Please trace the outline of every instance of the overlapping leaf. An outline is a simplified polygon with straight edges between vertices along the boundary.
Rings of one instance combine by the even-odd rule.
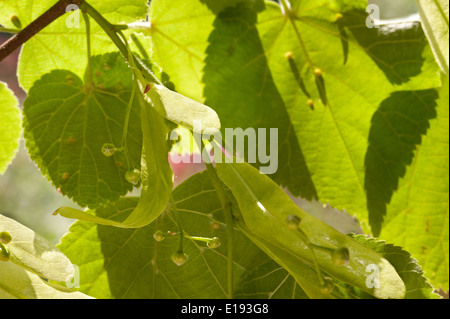
[[[210,249],[204,244],[185,238],[184,249],[189,257],[185,264],[180,267],[172,263],[171,256],[178,248],[178,236],[171,235],[166,232],[178,232],[174,209],[169,209],[156,221],[150,225],[139,229],[121,229],[82,222],[76,222],[71,228],[69,234],[64,237],[59,247],[80,269],[81,291],[99,298],[227,298],[227,263],[227,236],[220,202],[206,174],[200,174],[191,178],[175,190],[174,197],[184,232],[192,236],[219,237],[223,245],[216,249]],[[273,291],[273,297],[290,295],[295,289],[286,271],[281,269],[240,233],[236,230],[234,250],[234,284],[236,288],[237,297],[245,297],[251,294],[257,297],[267,297]],[[108,218],[124,218],[134,209],[138,200],[134,198],[128,198],[104,209],[97,210],[97,215]],[[250,271],[262,264],[269,264],[263,269],[258,270],[261,278],[249,279]],[[163,241],[157,242],[152,236],[158,229],[167,235]],[[275,270],[279,270],[279,277],[275,279],[269,275]],[[284,285],[285,278],[292,285]],[[299,291],[294,297],[298,297],[302,295]]]
[[[396,197],[402,185],[413,181],[407,177],[418,153],[426,157],[434,157],[431,149],[422,150],[421,146],[433,120],[445,122],[445,113],[433,113],[441,82],[431,49],[418,23],[402,23],[382,26],[378,29],[366,28],[366,1],[291,1],[291,10],[285,14],[274,2],[265,2],[263,9],[260,3],[242,1],[235,6],[226,8],[213,17],[205,11],[203,4],[197,1],[183,2],[186,10],[166,12],[162,8],[173,5],[173,1],[155,0],[151,6],[153,57],[169,75],[178,91],[205,100],[205,104],[214,108],[220,116],[222,127],[261,128],[275,127],[279,129],[279,170],[273,178],[280,184],[288,187],[293,194],[308,198],[316,197],[323,202],[357,215],[367,232],[379,233],[384,219],[389,220],[400,213],[410,200],[405,196]],[[405,247],[419,258],[427,273],[433,274],[441,262],[440,274],[448,263],[448,251],[445,247],[449,223],[435,222],[443,227],[440,232],[443,245],[429,245],[423,222],[411,227],[409,236],[417,245]],[[439,216],[448,219],[448,167],[440,167],[433,184],[427,183],[429,192],[420,194],[424,214],[432,214],[435,201],[433,193],[441,194]],[[189,39],[178,32],[183,25],[189,25]],[[423,172],[432,170],[436,159],[422,166]],[[405,225],[395,231],[391,228],[381,235],[403,232]],[[438,152],[448,152],[448,144],[441,142]],[[427,257],[435,266],[428,270]],[[388,240],[403,246],[403,242],[395,242],[389,235]],[[422,184],[418,179],[414,179],[418,188]],[[428,247],[434,247],[431,255]]]
[[[140,177],[142,180],[142,188],[138,204],[126,218],[121,220],[106,218],[100,216],[94,211],[81,211],[76,209],[65,207],[58,209],[54,214],[60,214],[65,217],[93,222],[104,225],[114,226],[126,228],[138,228],[146,226],[158,218],[165,209],[169,201],[173,187],[173,173],[168,161],[168,147],[165,133],[167,130],[164,119],[149,105],[143,103],[141,110],[141,115],[143,134],[143,147]]]

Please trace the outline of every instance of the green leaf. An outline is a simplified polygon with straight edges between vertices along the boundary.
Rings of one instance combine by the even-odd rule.
[[[30,229],[15,221],[0,214],[0,231],[5,231],[9,233],[12,239],[6,246],[10,253],[10,257],[8,262],[0,262],[2,267],[0,273],[4,273],[3,266],[12,263],[16,264],[28,272],[32,272],[41,277],[51,280],[61,282],[65,282],[69,279],[74,276],[75,270],[69,259],[58,249],[54,247],[45,239]]]
[[[60,208],[55,213],[67,218],[79,219],[104,225],[114,226],[126,228],[140,228],[149,224],[159,217],[168,204],[172,192],[173,184],[173,173],[168,161],[168,151],[165,132],[167,131],[164,120],[155,110],[148,105],[143,104],[141,116],[143,133],[143,149],[141,166],[142,174],[142,189],[138,204],[132,212],[125,218],[119,219],[123,216],[114,216],[119,218],[108,219],[101,216],[112,208],[109,207],[101,208],[96,211],[82,211],[67,207]]]
[[[365,159],[372,118],[381,103],[395,91],[428,89],[441,85],[431,50],[421,29],[414,25],[407,28],[403,25],[386,26],[380,30],[368,29],[365,24],[367,15],[364,10],[367,5],[366,1],[292,1],[292,13],[284,15],[276,2],[266,2],[263,7],[248,1],[224,9],[215,17],[208,13],[200,1],[160,1],[152,1],[150,13],[152,24],[153,60],[168,73],[178,92],[205,103],[217,112],[224,128],[279,128],[279,170],[272,177],[278,184],[285,186],[295,195],[310,199],[316,198],[341,210],[346,209],[366,224],[369,216],[365,185]],[[185,10],[163,10],[169,6],[181,7]],[[315,69],[320,70],[321,76],[315,76]]]
[[[12,91],[7,88],[6,84],[0,81],[0,112],[2,120],[0,122],[0,175],[5,172],[8,165],[14,156],[19,146],[19,140],[21,136],[21,120],[20,111],[17,106],[18,102]]]
[[[227,297],[227,271],[224,267],[227,263],[227,233],[220,201],[206,174],[197,174],[177,188],[173,194],[185,235],[213,238],[218,236],[223,244],[215,249],[208,248],[205,244],[186,237],[184,241],[184,251],[188,256],[188,260],[181,266],[176,266],[170,256],[178,250],[178,236],[166,232],[178,232],[173,205],[156,221],[148,226],[136,229],[124,229],[78,221],[71,227],[70,232],[63,238],[59,247],[71,260],[80,267],[81,291],[98,298],[155,298],[159,299],[178,298],[222,299]],[[237,288],[248,272],[262,264],[268,263],[270,259],[236,229],[234,249],[234,283]],[[135,198],[125,198],[104,209],[98,210],[97,214],[105,218],[129,216],[139,201]],[[260,280],[262,291],[271,291],[276,288],[273,282]],[[165,239],[159,242],[152,237],[159,230],[165,234]]]
[[[83,76],[87,62],[86,31],[82,15],[79,10],[74,12],[69,12],[51,24],[24,44],[21,52],[18,69],[19,82],[26,92],[32,87],[33,83],[39,79],[45,74],[57,69],[68,69],[79,77]],[[111,23],[129,23],[144,18],[148,9],[146,0],[122,0],[111,2],[107,2],[99,0],[88,1],[94,7]],[[16,15],[24,27],[37,18],[55,3],[55,0],[44,0],[37,2],[32,0],[2,1],[0,3],[0,23],[6,27],[15,28],[10,20],[11,15]],[[118,50],[101,28],[94,23],[91,23],[91,35],[93,39],[92,54],[97,55]]]
[[[449,174],[449,116],[448,112],[449,96],[448,77],[444,77],[443,87],[435,91],[432,95],[439,94],[439,99],[435,101],[437,105],[415,109],[416,114],[426,114],[429,120],[425,121],[422,119],[414,125],[422,125],[426,122],[427,135],[423,137],[421,144],[415,151],[415,157],[404,173],[404,177],[399,180],[398,187],[387,207],[387,214],[380,237],[402,247],[412,254],[418,260],[425,272],[425,276],[430,279],[433,286],[448,290],[449,274]],[[411,119],[415,119],[414,115]]]
[[[439,296],[433,293],[433,288],[423,274],[423,271],[418,263],[416,259],[412,258],[410,253],[399,247],[374,238],[369,238],[363,235],[351,235],[351,237],[365,246],[379,253],[392,264],[405,284],[406,288],[406,292],[405,299],[435,299]]]
[[[123,152],[118,152],[112,157],[107,157],[101,152],[105,142],[121,148],[127,106],[131,97],[131,72],[118,53],[95,57],[92,62],[92,86],[85,84],[74,73],[64,70],[56,70],[42,77],[33,87],[24,103],[24,120],[26,141],[31,157],[51,180],[56,187],[61,189],[62,194],[69,196],[81,206],[94,207],[117,199],[132,189],[133,185],[124,178],[127,170],[140,167],[142,141],[139,114],[139,104],[134,100],[129,123],[138,123],[129,126],[127,137],[127,148],[130,155],[130,165]]]
[[[449,2],[445,0],[417,0],[418,5],[421,18],[422,26],[432,47],[437,62],[446,75],[449,76]]]
[[[399,185],[399,180],[405,176],[407,168],[413,161],[416,149],[422,144],[423,136],[427,135],[431,121],[437,117],[436,106],[439,93],[435,90],[425,90],[423,91],[408,91],[396,92],[383,102],[373,117],[369,137],[369,145],[365,160],[365,188],[367,192],[367,201],[369,213],[369,219],[374,235],[378,236],[382,228],[383,220],[387,212],[387,207]]]
[[[228,6],[247,0],[224,0],[220,1],[208,0],[181,1],[153,0],[150,5],[149,16],[151,23],[150,29],[143,31],[151,36],[152,46],[152,61],[163,69],[165,74],[170,76],[171,82],[176,84],[174,88],[178,92],[199,102],[204,102],[202,78],[203,74],[204,61],[208,44],[208,36],[212,30],[212,26],[215,16],[214,12],[218,13]]]
[[[314,270],[307,272],[307,267],[315,264],[315,257],[321,270],[341,281],[349,283],[378,298],[403,298],[405,293],[405,285],[389,262],[373,251],[364,247],[358,243],[311,216],[298,207],[281,188],[270,179],[248,164],[217,164],[218,175],[231,190],[237,201],[246,227],[248,231],[247,235],[261,248],[291,273],[309,296],[316,298],[326,296],[320,293],[320,285],[315,278]],[[380,270],[380,287],[369,288],[366,284],[365,272],[369,265],[376,265]],[[349,264],[342,267],[337,266],[333,263],[330,251],[342,247],[348,249],[350,256]],[[292,215],[299,216],[301,231],[289,229],[286,223],[287,218]],[[321,249],[316,247],[326,247]]]
[[[267,262],[258,266],[247,274],[242,280],[236,290],[235,295],[235,299],[308,299],[308,297],[300,287],[293,277],[282,267],[272,260],[268,260]]]

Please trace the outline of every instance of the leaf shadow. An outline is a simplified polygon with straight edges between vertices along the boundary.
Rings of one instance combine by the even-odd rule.
[[[423,65],[425,61],[423,54],[427,44],[427,40],[419,23],[411,22],[387,24],[379,27],[381,28],[369,28],[360,21],[365,21],[366,13],[361,11],[350,11],[345,13],[339,23],[339,28],[343,42],[344,56],[348,56],[347,37],[342,37],[345,28],[351,32],[356,40],[366,51],[373,60],[384,73],[389,81],[393,84],[398,85],[408,82],[411,78],[421,73]]]
[[[416,149],[422,144],[422,136],[426,135],[431,120],[437,117],[436,109],[438,96],[437,90],[431,90],[395,92],[388,98],[382,102],[372,119],[368,146],[365,159],[365,185],[369,215],[369,221],[374,235],[378,236],[381,230],[382,224],[387,211],[387,206],[390,202],[394,193],[399,188],[399,180],[404,177],[408,166],[412,164]]]
[[[258,3],[245,2],[227,8],[219,13],[214,22],[214,29],[209,38],[209,45],[206,51],[206,55],[203,82],[205,84],[204,93],[206,104],[214,109],[218,114],[221,120],[223,128],[255,128],[278,129],[278,150],[270,150],[270,141],[266,140],[266,153],[278,151],[278,169],[276,173],[269,176],[278,183],[287,187],[294,196],[301,196],[307,199],[317,198],[317,192],[303,154],[301,147],[297,138],[284,102],[274,82],[257,28],[257,14],[260,9]],[[263,167],[267,165],[262,163],[258,160],[254,163],[250,163],[256,167]],[[248,145],[253,151],[258,145]],[[225,136],[224,140],[228,143],[229,139]]]

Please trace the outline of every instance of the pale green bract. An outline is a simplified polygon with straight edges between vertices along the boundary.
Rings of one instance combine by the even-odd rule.
[[[19,146],[19,141],[21,134],[21,120],[20,111],[17,106],[18,102],[12,91],[7,88],[6,84],[0,81],[0,113],[1,117],[0,124],[0,175],[4,172],[12,159]]]
[[[292,202],[287,194],[274,182],[247,163],[241,164],[217,164],[218,173],[223,182],[230,188],[237,201],[250,237],[257,245],[288,270],[295,277],[302,288],[313,298],[327,297],[320,293],[320,288],[313,284],[315,275],[313,270],[305,276],[305,267],[301,261],[314,265],[316,256],[321,270],[341,281],[350,283],[354,286],[378,298],[389,299],[393,298],[400,299],[404,298],[406,291],[405,285],[393,266],[386,259],[309,215]],[[314,248],[314,255],[301,234],[297,231],[289,229],[285,221],[290,215],[296,215],[301,219],[300,227],[310,243],[316,246],[320,246],[336,249],[343,247],[347,248],[350,253],[349,264],[341,267],[334,265],[331,254],[327,251]],[[368,287],[365,274],[371,265],[379,269],[380,287]]]
[[[422,26],[427,36],[434,53],[437,62],[446,75],[449,76],[449,0],[417,0],[418,5],[421,18]]]
[[[216,112],[212,109],[203,104],[186,97],[170,90],[164,86],[156,84],[152,86],[152,87],[148,93],[147,93],[154,108],[161,114],[169,120],[175,123],[183,126],[195,132],[210,135],[214,134],[220,131],[221,126],[219,118]]]

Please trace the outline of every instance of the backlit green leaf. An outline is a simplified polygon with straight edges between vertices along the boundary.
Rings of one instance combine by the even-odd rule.
[[[81,12],[79,10],[69,12],[54,22],[32,38],[22,48],[18,69],[19,82],[26,92],[32,87],[33,83],[41,78],[45,74],[57,69],[69,70],[81,78],[84,74],[87,61],[86,30]],[[88,2],[98,10],[112,23],[129,23],[139,19],[145,18],[148,9],[146,0],[126,0],[112,1],[94,0]],[[2,0],[0,4],[0,24],[6,27],[14,28],[10,19],[11,15],[16,15],[24,27],[37,18],[54,4],[57,0],[43,0],[39,1],[27,0],[12,1]],[[93,39],[92,54],[94,55],[117,51],[114,45],[100,27],[91,22],[91,35]]]
[[[113,200],[133,189],[133,185],[125,179],[126,172],[131,169],[123,152],[118,152],[112,157],[106,157],[102,152],[103,144],[108,143],[121,147],[126,111],[131,95],[131,73],[121,57],[116,53],[94,58],[92,62],[92,74],[94,78],[92,86],[84,83],[74,73],[64,70],[56,70],[42,77],[33,87],[24,103],[25,136],[31,157],[62,193],[72,198],[81,206],[95,207]],[[139,105],[135,100],[132,108],[127,138],[127,146],[130,156],[130,165],[140,168],[142,141],[139,115]]]

